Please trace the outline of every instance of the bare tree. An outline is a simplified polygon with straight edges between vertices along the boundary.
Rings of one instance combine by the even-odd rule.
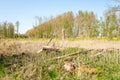
[[[36,16],[35,17],[35,24],[36,26],[41,24],[42,22],[42,17]]]
[[[19,28],[20,22],[18,21],[17,20],[15,24],[17,29],[16,31],[18,35],[19,33]]]
[[[117,4],[108,8],[108,11],[107,9],[104,15],[108,16],[112,14],[119,13],[120,13],[120,0],[112,0],[115,1]]]

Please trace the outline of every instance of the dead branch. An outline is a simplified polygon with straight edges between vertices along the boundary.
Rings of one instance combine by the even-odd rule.
[[[52,41],[53,37],[52,36],[47,44],[47,47],[51,41]]]

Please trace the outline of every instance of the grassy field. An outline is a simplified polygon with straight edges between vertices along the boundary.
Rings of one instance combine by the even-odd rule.
[[[95,50],[93,49],[87,52],[84,52],[84,51],[87,51],[87,49],[77,48],[67,48],[60,52],[54,52],[54,51],[47,54],[44,51],[39,53],[33,54],[26,52],[27,53],[17,54],[1,55],[0,60],[0,79],[3,80],[120,80],[120,50],[115,49],[109,50],[111,49],[106,50],[100,49]],[[76,63],[76,65],[81,64],[88,65],[93,67],[97,69],[97,72],[94,74],[89,74],[85,73],[78,77],[77,78],[76,74],[71,74],[66,71],[63,66],[65,61],[70,59],[74,60]],[[83,51],[82,53],[72,56],[65,57],[61,59],[55,60],[52,59],[55,57],[61,56],[73,53],[78,51]]]

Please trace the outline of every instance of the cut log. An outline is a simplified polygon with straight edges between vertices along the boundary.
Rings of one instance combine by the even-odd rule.
[[[50,53],[51,51],[60,52],[60,50],[59,49],[48,46],[44,46],[42,50],[45,51],[47,52],[45,53]]]
[[[46,51],[44,52],[49,53],[53,51],[58,52],[60,52],[60,49],[49,46],[44,46],[41,50],[36,53],[40,53],[42,51]]]

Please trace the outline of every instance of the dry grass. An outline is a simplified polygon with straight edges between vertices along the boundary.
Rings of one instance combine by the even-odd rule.
[[[12,54],[17,53],[21,53],[26,52],[35,53],[41,49],[42,47],[47,45],[47,42],[50,40],[3,40],[1,41],[0,42],[0,53],[5,53],[3,54],[7,53],[5,54],[10,53],[14,53]],[[75,47],[89,49],[120,49],[120,41],[115,41],[99,40],[80,40],[72,41],[64,40],[66,41],[57,40],[53,40],[49,45],[55,44],[54,47],[60,48],[62,49],[71,47]]]

